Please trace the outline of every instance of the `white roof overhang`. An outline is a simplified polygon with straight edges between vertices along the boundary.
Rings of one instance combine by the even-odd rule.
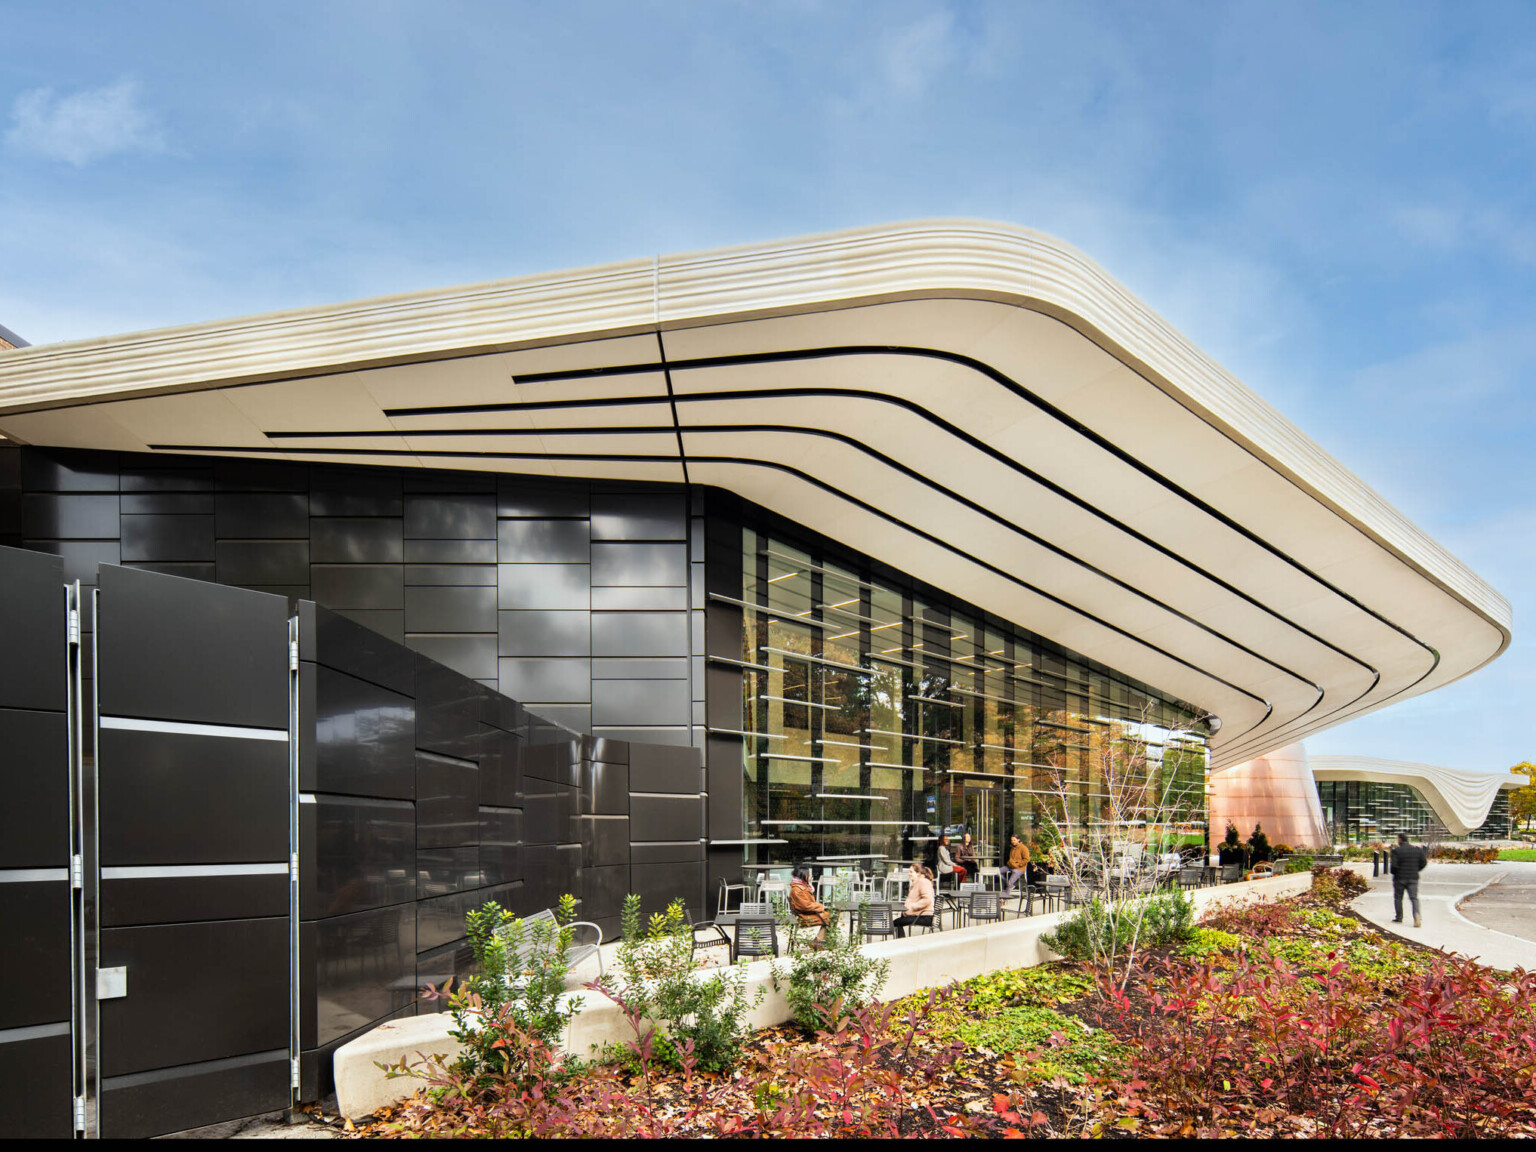
[[[1212,763],[1220,768],[1470,673],[1509,643],[1510,607],[1495,591],[1083,256],[1038,232],[988,222],[920,222],[8,352],[0,356],[0,432],[23,442],[59,446],[716,484],[1223,718]]]
[[[1406,784],[1419,792],[1451,834],[1461,836],[1483,824],[1499,791],[1521,787],[1524,782],[1508,774],[1461,769],[1359,756],[1311,756],[1309,762],[1314,778],[1320,781],[1349,781]]]

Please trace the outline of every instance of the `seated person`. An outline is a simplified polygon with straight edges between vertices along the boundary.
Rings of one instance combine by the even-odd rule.
[[[894,920],[896,936],[904,939],[906,928],[915,925],[932,926],[935,896],[932,872],[924,864],[913,862],[910,872],[910,885],[904,908],[904,914]]]
[[[942,884],[946,876],[953,875],[957,877],[956,883],[963,882],[966,873],[964,868],[956,863],[951,854],[948,834],[941,834],[938,841],[936,850],[937,864],[936,870],[938,883]]]
[[[817,900],[810,884],[810,870],[802,865],[794,871],[792,883],[789,892],[789,906],[802,926],[819,926],[816,934],[809,944],[813,948],[824,948],[829,915],[824,905]]]
[[[967,832],[963,836],[961,844],[955,850],[954,857],[957,868],[960,872],[959,881],[963,882],[970,876],[976,875],[978,870],[975,850],[971,834]]]
[[[1023,843],[1018,835],[1014,834],[1010,838],[1010,845],[1003,875],[1005,892],[1011,893],[1018,880],[1025,875],[1030,862],[1029,849]]]

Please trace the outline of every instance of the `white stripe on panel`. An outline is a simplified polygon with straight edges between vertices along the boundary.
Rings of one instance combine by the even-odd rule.
[[[0,869],[0,883],[14,883],[67,881],[69,877],[68,867],[58,867],[56,868]]]
[[[101,716],[99,723],[101,728],[140,731],[287,742],[289,733],[284,729],[272,729],[230,726],[106,716]]]
[[[70,1022],[64,1022],[0,1030],[0,1044],[38,1039],[69,1034],[71,1030]]]
[[[101,879],[108,880],[247,876],[254,875],[286,875],[289,871],[289,864],[285,862],[272,863],[242,864],[215,864],[160,866],[125,866],[105,867],[101,868]]]

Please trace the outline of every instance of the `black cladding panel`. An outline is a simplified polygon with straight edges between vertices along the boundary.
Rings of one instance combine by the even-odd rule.
[[[289,908],[289,876],[284,872],[258,875],[102,878],[100,893],[100,922],[103,928],[213,920],[287,916]]]
[[[687,520],[683,494],[679,493],[643,493],[627,494],[602,493],[594,495],[592,503],[591,528],[593,540],[644,541],[685,539]]]
[[[531,519],[519,520],[501,520],[498,526],[498,557],[501,562],[587,563],[591,554],[587,521],[567,519],[541,520]]]
[[[418,655],[416,687],[416,748],[466,760],[475,758],[479,752],[479,722],[485,688],[457,672]]]
[[[306,586],[310,579],[309,544],[307,540],[254,540],[219,538],[215,546],[216,573],[220,583],[243,586]]]
[[[411,539],[494,540],[496,536],[496,500],[494,496],[473,494],[408,494],[405,498],[404,528],[406,537]]]
[[[300,741],[302,790],[409,800],[414,796],[415,705],[410,698],[323,666],[301,665],[301,708],[314,710],[313,742]]]
[[[376,564],[399,564],[403,559],[402,521],[398,519],[361,518],[317,518],[311,521],[311,563]]]
[[[284,1048],[288,1045],[288,920],[284,917],[105,929],[100,934],[100,966],[128,968],[129,995],[100,1002],[100,1068],[106,1077]]]
[[[522,824],[523,814],[521,810],[489,808],[482,807],[479,811],[480,826],[479,839],[479,865],[485,884],[494,885],[522,879],[521,845],[523,839]]]
[[[215,508],[218,535],[221,540],[229,538],[271,540],[309,538],[309,513],[308,496],[304,493],[238,493],[222,492],[217,495]]]
[[[416,899],[415,809],[409,802],[322,794],[300,802],[300,917],[305,920],[337,916]]]
[[[703,835],[702,796],[649,795],[632,793],[630,800],[630,819],[633,839],[641,841],[653,841],[697,839]]]
[[[98,628],[99,706],[102,715],[286,730],[288,723],[287,649],[287,601],[281,597],[105,565],[100,570],[100,619]],[[219,644],[190,643],[197,636],[218,636]]]
[[[475,843],[479,829],[478,817],[479,769],[475,764],[461,762],[419,751],[416,757],[416,812],[418,849],[453,847]]]
[[[105,728],[99,732],[98,802],[102,815],[99,832],[101,862],[103,866],[275,862],[288,858],[288,753],[286,740],[278,741]]]
[[[24,517],[24,532],[28,537],[43,539],[103,539],[116,537],[118,533],[118,498],[116,494],[92,495],[33,494],[25,496]]]
[[[415,692],[416,659],[399,645],[385,640],[376,632],[324,607],[300,604],[300,635],[301,659],[313,660],[354,677],[380,685],[394,692],[409,696]]]
[[[57,557],[27,550],[0,547],[0,587],[6,591],[0,598],[0,636],[4,637],[6,658],[0,661],[0,707],[64,711],[66,704],[64,563]]]
[[[72,1109],[72,1041],[65,1021],[62,1032],[53,1030],[44,1035],[24,1034],[16,1038],[0,1037],[0,1081],[6,1085],[6,1092],[0,1099],[0,1128],[9,1139],[69,1139],[74,1135]]]
[[[480,849],[478,844],[472,843],[457,847],[421,849],[416,853],[417,899],[424,899],[479,888],[488,883],[481,875],[479,863]]]
[[[300,1032],[303,1049],[319,1047],[410,1006],[416,997],[417,903],[413,902],[301,924],[301,972],[308,976],[301,991]]]
[[[214,517],[205,515],[122,515],[121,520],[121,558],[123,562],[199,562],[211,565],[215,559]]]
[[[288,1106],[290,1075],[288,1050],[284,1049],[103,1080],[100,1101],[101,1135],[110,1138],[144,1138],[196,1128],[230,1119],[279,1110]]]
[[[67,865],[70,827],[68,737],[67,719],[65,713],[0,709],[0,792],[5,798],[0,826],[0,868],[23,868]]]
[[[523,563],[503,563],[498,566],[498,586],[499,608],[506,610],[586,610],[590,607],[591,589],[591,567],[585,564]]]
[[[595,543],[592,547],[592,584],[599,585],[686,586],[688,562],[686,544],[628,543]]]
[[[70,890],[66,869],[60,869],[58,879],[29,882],[0,882],[0,924],[5,925],[6,943],[0,950],[0,984],[12,993],[0,1000],[0,1031],[69,1020],[71,1003],[68,975],[70,968]]]
[[[407,632],[451,633],[458,632],[493,632],[497,626],[497,593],[495,587],[473,586],[437,586],[433,587],[412,587],[405,589],[405,619]]]
[[[700,761],[697,749],[636,743],[631,745],[630,762],[630,789],[635,792],[667,793],[697,795],[700,790]]]

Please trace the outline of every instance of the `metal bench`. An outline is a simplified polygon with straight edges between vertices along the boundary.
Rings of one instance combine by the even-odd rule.
[[[506,927],[497,928],[496,935],[508,949],[507,963],[509,980],[515,985],[531,967],[540,949],[551,947],[558,936],[559,924],[553,911],[547,909],[521,919],[523,930],[515,951],[512,947],[511,935]],[[598,960],[599,974],[603,973],[603,961],[600,946],[602,942],[602,929],[591,922],[576,921],[571,924],[572,940],[564,953],[568,971],[594,955]],[[549,924],[548,935],[539,926]]]

